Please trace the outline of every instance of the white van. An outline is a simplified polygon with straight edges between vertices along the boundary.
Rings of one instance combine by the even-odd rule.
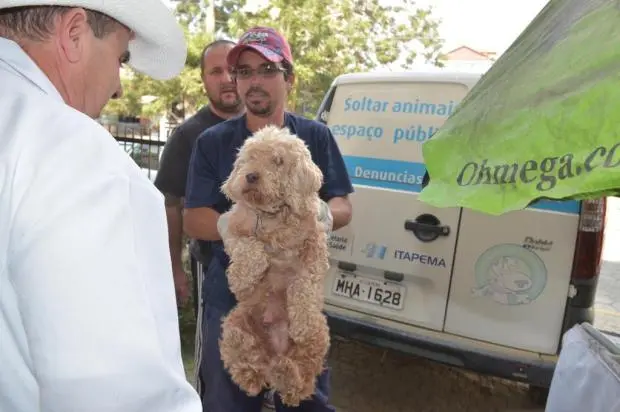
[[[325,283],[326,311],[333,335],[402,351],[482,373],[528,383],[534,394],[543,401],[550,384],[563,332],[576,323],[591,322],[602,251],[606,200],[584,201],[539,201],[522,210],[496,217],[461,208],[435,208],[418,200],[426,172],[421,147],[443,123],[480,78],[481,74],[436,69],[422,72],[346,74],[336,78],[321,105],[316,118],[331,128],[343,155],[356,192],[351,197],[354,217],[350,225],[333,233],[330,239],[332,266]]]

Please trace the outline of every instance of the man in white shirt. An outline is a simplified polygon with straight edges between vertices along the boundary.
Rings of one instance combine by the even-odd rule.
[[[184,64],[187,50],[182,33],[169,9],[159,0],[0,0],[0,412],[201,412],[200,398],[185,378],[181,356],[177,313],[162,195],[103,128],[94,121],[111,96],[121,94],[119,71],[123,62],[159,80],[177,76]]]

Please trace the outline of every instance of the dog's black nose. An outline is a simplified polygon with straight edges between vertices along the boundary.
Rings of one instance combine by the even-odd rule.
[[[251,184],[256,183],[259,179],[259,174],[256,172],[251,172],[253,173],[248,173],[246,176],[246,181]]]

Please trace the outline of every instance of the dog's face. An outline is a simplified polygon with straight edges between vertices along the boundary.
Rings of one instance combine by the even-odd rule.
[[[231,174],[222,187],[223,193],[235,203],[245,203],[255,209],[267,212],[274,212],[286,205],[295,213],[303,213],[308,207],[313,195],[317,193],[321,186],[323,177],[321,171],[313,162],[310,153],[303,140],[292,134],[286,129],[282,129],[274,126],[267,126],[257,132],[245,141],[238,154]]]

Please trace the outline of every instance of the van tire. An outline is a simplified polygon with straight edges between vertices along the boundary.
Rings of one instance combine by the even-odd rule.
[[[529,399],[537,406],[544,406],[546,405],[549,392],[549,388],[542,387],[530,385],[528,389]]]

